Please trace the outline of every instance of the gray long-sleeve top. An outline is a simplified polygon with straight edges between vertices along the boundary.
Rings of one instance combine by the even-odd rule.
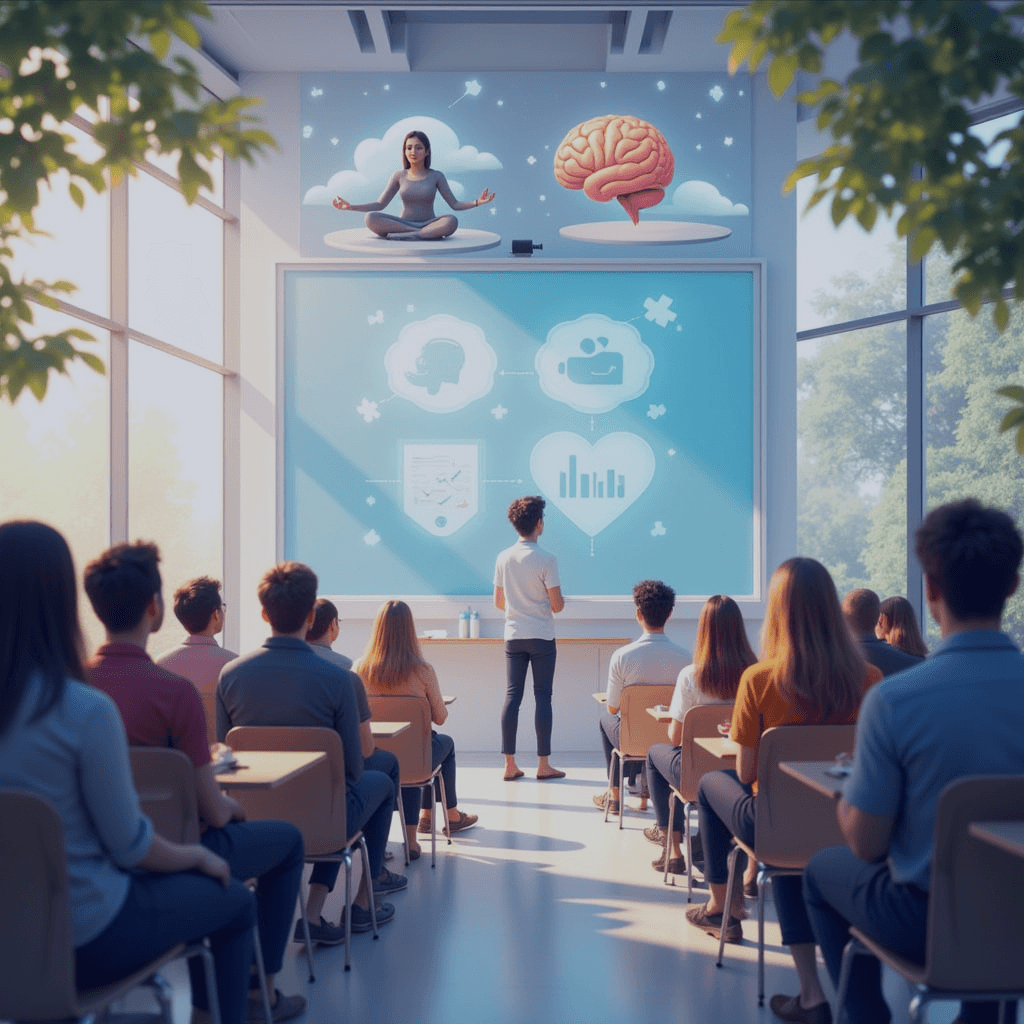
[[[393,173],[384,191],[376,202],[354,205],[348,208],[358,212],[375,212],[384,210],[397,193],[402,202],[401,219],[427,223],[435,218],[434,205],[435,193],[439,193],[451,209],[459,211],[474,208],[477,204],[473,201],[463,202],[456,199],[443,173],[434,169],[428,169],[424,178],[411,178],[407,169]]]

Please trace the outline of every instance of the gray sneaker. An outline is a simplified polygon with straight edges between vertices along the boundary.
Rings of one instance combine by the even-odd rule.
[[[393,872],[385,868],[379,876],[373,880],[373,888],[375,895],[380,895],[402,891],[407,887],[407,877]]]
[[[370,912],[353,903],[351,910],[351,928],[353,933],[364,933],[372,930],[372,925]],[[395,906],[387,901],[376,906],[376,919],[378,927],[391,921],[395,915]]]
[[[319,923],[309,922],[310,941],[315,944],[330,945],[344,944],[344,928],[340,925],[333,925],[329,923],[321,916]],[[296,921],[293,940],[301,943],[305,941],[302,919]]]

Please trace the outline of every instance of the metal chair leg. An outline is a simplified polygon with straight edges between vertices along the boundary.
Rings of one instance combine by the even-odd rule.
[[[764,896],[766,883],[770,876],[763,863],[759,869],[757,877],[758,887],[758,1006],[763,1008],[765,991],[764,972],[764,951],[765,947],[764,930]]]
[[[663,885],[668,885],[668,867],[670,844],[673,831],[675,815],[676,799],[674,791],[670,791],[669,800],[669,808],[668,829],[665,835],[665,845],[663,851],[663,863],[664,867],[663,880]],[[687,849],[687,863],[689,868],[689,849]]]
[[[301,884],[297,899],[300,917],[303,927],[304,942],[309,972],[309,982],[315,982],[315,977],[312,953],[312,945],[308,919],[305,907],[305,901]]]
[[[351,881],[351,869],[352,865],[350,852],[346,850],[342,857],[345,869],[345,927],[345,956],[344,969],[347,973],[351,968],[351,947],[352,943],[351,914],[352,904]],[[364,864],[364,871],[368,874],[368,864]],[[371,895],[370,904],[373,908],[373,900]]]
[[[428,788],[430,795],[430,809],[431,847],[431,866],[433,869],[436,865],[436,816],[435,818],[436,802],[434,799],[433,784],[433,778],[428,783],[427,787],[421,787],[421,793],[424,788]]]
[[[373,881],[370,871],[369,857],[365,837],[361,836],[359,840],[359,844],[363,867],[367,880],[367,890],[369,899],[370,913],[374,940],[380,939],[376,912],[376,903],[373,888]],[[347,851],[349,858],[349,863],[351,866],[351,850]]]
[[[159,1005],[164,1024],[173,1024],[173,989],[160,973],[154,973],[148,981],[153,990]]]
[[[741,850],[737,845],[729,853],[728,864],[728,878],[725,902],[722,912],[722,925],[720,931],[718,958],[716,964],[720,969],[723,965],[725,935],[729,921],[735,882],[737,861]]]
[[[442,775],[439,773],[436,777],[439,783],[440,793],[441,798],[440,802],[444,813],[444,833],[447,839],[447,845],[452,845],[451,831],[449,825],[446,790]],[[433,785],[431,785],[431,795],[434,795]]]
[[[836,1001],[835,1024],[844,1024],[846,1017],[845,1004],[852,968],[853,958],[866,952],[863,946],[855,939],[851,938],[844,948],[841,964],[840,974],[837,988]]]
[[[266,976],[258,924],[253,927],[254,947],[254,958],[256,964],[264,1016],[266,1024],[274,1024],[267,986]]]
[[[683,808],[686,849],[687,867],[687,903],[691,902],[692,895],[693,875],[693,848],[690,821],[693,806],[692,803],[684,802]]]
[[[202,960],[207,993],[208,1010],[211,1018],[211,1024],[221,1024],[221,1020],[215,973],[215,966],[212,953],[208,944],[208,940],[204,939],[196,948],[198,954]]]

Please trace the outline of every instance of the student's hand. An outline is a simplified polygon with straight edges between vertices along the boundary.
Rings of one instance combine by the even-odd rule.
[[[196,847],[198,853],[198,861],[195,869],[208,876],[219,880],[226,889],[230,883],[231,877],[230,868],[226,860],[200,845]]]

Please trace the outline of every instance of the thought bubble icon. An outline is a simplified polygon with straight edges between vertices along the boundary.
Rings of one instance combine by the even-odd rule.
[[[662,201],[674,171],[674,157],[662,133],[647,121],[629,115],[603,115],[579,124],[568,133],[557,149],[554,162],[555,179],[565,188],[584,191],[588,198],[601,203],[617,199],[635,224],[639,224],[639,211],[656,205]]]

